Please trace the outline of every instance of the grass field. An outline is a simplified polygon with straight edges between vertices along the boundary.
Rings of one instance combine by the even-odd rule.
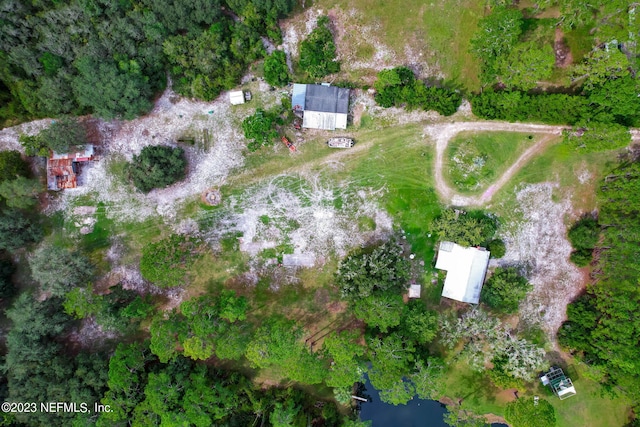
[[[450,142],[445,153],[445,161],[443,165],[444,178],[459,192],[465,194],[477,194],[481,193],[498,179],[518,158],[525,150],[543,136],[523,133],[505,132],[484,132],[480,133],[466,132],[458,135]]]
[[[408,0],[400,4],[383,0],[318,0],[313,6],[326,10],[337,6],[346,12],[354,9],[363,15],[362,21],[379,25],[379,30],[375,32],[381,42],[399,55],[404,55],[408,48],[411,52],[409,62],[429,70],[429,75],[436,78],[440,71],[446,80],[455,85],[468,90],[479,90],[479,63],[469,50],[471,39],[477,28],[477,22],[483,15],[483,1],[473,0],[443,0],[431,2],[425,2],[418,0]],[[359,59],[368,60],[372,53],[371,48],[364,45],[355,51]],[[343,65],[348,69],[348,64]]]
[[[621,426],[628,422],[629,416],[628,409],[629,403],[625,398],[608,396],[597,382],[587,378],[583,374],[583,369],[579,367],[572,367],[568,370],[578,394],[562,401],[549,390],[536,381],[527,385],[527,389],[519,392],[519,397],[524,397],[537,395],[551,403],[556,412],[557,427],[602,427]],[[456,401],[462,399],[461,408],[480,414],[492,414],[503,416],[506,404],[515,398],[512,392],[508,392],[495,387],[484,374],[470,370],[467,364],[463,362],[458,362],[451,366],[445,381],[446,396]]]
[[[568,197],[576,213],[596,209],[596,191],[598,184],[602,178],[615,164],[618,152],[612,151],[598,153],[578,154],[572,149],[560,142],[550,147],[543,153],[533,159],[520,170],[514,176],[496,196],[492,205],[499,210],[498,214],[504,213],[506,215],[513,212],[515,188],[526,184],[530,184],[551,181],[558,182],[557,196],[561,198]]]

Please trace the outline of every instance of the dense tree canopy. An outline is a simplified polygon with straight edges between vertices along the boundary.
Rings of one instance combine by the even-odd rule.
[[[513,267],[505,268],[498,267],[494,271],[490,278],[486,282],[482,289],[481,296],[481,301],[485,303],[490,307],[505,313],[512,313],[517,310],[520,302],[525,297],[527,292],[531,291],[533,288],[524,277],[520,275],[517,269]]]
[[[293,0],[266,1],[256,0],[191,0],[176,2],[166,0],[116,3],[104,0],[88,2],[74,0],[63,4],[44,2],[12,4],[1,11],[0,48],[0,94],[7,102],[6,111],[0,112],[3,117],[10,112],[18,116],[30,115],[39,117],[90,112],[105,118],[131,118],[150,109],[152,96],[166,86],[167,72],[172,76],[178,93],[212,100],[220,91],[234,86],[249,63],[262,56],[264,51],[260,36],[267,36],[280,43],[281,37],[276,21],[292,11]],[[237,20],[223,13],[224,9],[236,16]]]
[[[622,162],[602,183],[598,195],[598,200],[600,208],[598,222],[604,226],[601,231],[602,241],[597,245],[602,247],[596,267],[598,280],[587,287],[586,294],[568,307],[568,320],[559,331],[560,343],[577,352],[586,362],[602,371],[604,375],[603,382],[618,386],[636,400],[640,397],[640,357],[637,351],[638,339],[640,335],[640,320],[636,314],[640,299],[640,270],[637,264],[629,261],[640,258],[640,226],[637,219],[640,214],[640,164],[635,157]],[[581,238],[580,241],[594,240]]]
[[[42,229],[39,223],[34,220],[32,215],[25,215],[24,212],[17,209],[5,209],[0,212],[0,249],[12,251],[24,246],[29,243],[39,241],[42,237]]]
[[[375,291],[389,291],[397,293],[406,288],[408,277],[408,262],[400,255],[400,249],[394,242],[388,242],[370,251],[361,251],[353,253],[341,261],[336,277],[336,284],[341,289],[343,297],[356,299],[365,298]]]
[[[588,265],[591,261],[592,257],[592,253],[598,242],[600,234],[600,228],[595,218],[590,215],[585,215],[570,228],[568,235],[570,242],[575,250],[571,255],[571,260],[577,265],[581,267]]]
[[[133,157],[132,163],[128,167],[129,175],[134,185],[141,191],[146,193],[155,188],[162,188],[184,179],[186,171],[187,162],[182,148],[175,148],[164,146],[148,146],[143,148],[140,154]]]
[[[377,103],[386,108],[393,106],[405,106],[409,109],[413,109],[420,108],[426,111],[430,110],[434,110],[443,115],[448,116],[454,114],[457,110],[461,103],[462,97],[460,93],[454,90],[440,87],[427,87],[424,82],[416,79],[412,71],[406,67],[395,67],[397,68],[382,71],[378,74],[378,78],[374,86],[376,90],[375,98]]]
[[[91,277],[93,271],[93,267],[88,259],[78,252],[72,252],[64,248],[50,244],[44,244],[36,250],[29,260],[29,264],[32,277],[41,285],[43,290],[49,292],[57,296],[62,296],[74,286],[85,286]]]

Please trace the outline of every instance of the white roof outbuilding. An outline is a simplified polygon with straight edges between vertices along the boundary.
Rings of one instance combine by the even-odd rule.
[[[447,271],[447,275],[445,281],[442,296],[459,301],[474,304],[479,304],[481,290],[483,285],[489,261],[490,252],[483,248],[469,247],[461,246],[452,242],[443,241],[440,244],[435,268]]]
[[[349,104],[349,97],[350,93],[349,89],[332,86],[328,84],[317,85],[315,84],[294,84],[292,94],[292,106],[295,111],[303,112],[303,120],[302,127],[306,128],[327,130],[346,129]]]
[[[245,99],[244,92],[242,91],[231,91],[229,94],[230,102],[233,105],[245,104]]]

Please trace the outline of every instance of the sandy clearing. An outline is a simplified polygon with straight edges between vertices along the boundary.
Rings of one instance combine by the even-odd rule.
[[[583,289],[583,279],[580,270],[568,260],[572,248],[566,237],[565,215],[572,210],[568,196],[556,203],[553,199],[554,190],[558,188],[557,184],[549,183],[522,186],[516,193],[518,207],[511,217],[505,218],[508,225],[500,232],[500,236],[505,242],[507,249],[505,256],[493,264],[505,266],[517,265],[524,268],[529,281],[534,287],[519,308],[520,319],[530,325],[540,324],[552,339],[552,344],[556,347],[555,335],[558,329],[566,318],[566,307]]]

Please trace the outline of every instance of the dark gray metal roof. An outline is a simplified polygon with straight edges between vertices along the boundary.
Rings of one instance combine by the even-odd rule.
[[[349,89],[332,86],[316,85],[310,85],[312,84],[306,86],[306,92],[304,110],[311,111],[348,114],[349,94]]]

